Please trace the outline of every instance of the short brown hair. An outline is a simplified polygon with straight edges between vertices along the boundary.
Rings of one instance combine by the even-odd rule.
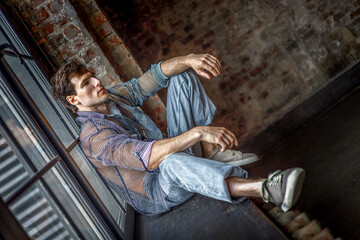
[[[89,70],[85,66],[76,60],[74,60],[59,68],[55,75],[52,77],[50,82],[52,87],[52,91],[51,92],[53,97],[63,103],[65,107],[66,107],[75,112],[77,111],[77,107],[69,103],[66,99],[67,96],[72,95],[76,95],[76,91],[74,86],[71,82],[70,77],[83,74]]]

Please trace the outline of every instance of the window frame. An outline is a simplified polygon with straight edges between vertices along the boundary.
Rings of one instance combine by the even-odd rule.
[[[129,206],[126,207],[127,212],[125,222],[125,233],[117,226],[115,221],[102,203],[101,200],[86,180],[70,154],[71,150],[76,146],[77,140],[76,135],[78,135],[79,130],[73,118],[72,114],[62,105],[54,104],[55,100],[48,94],[44,92],[42,94],[47,97],[57,113],[60,111],[66,113],[65,126],[70,126],[68,130],[71,135],[75,138],[75,141],[66,148],[59,139],[34,102],[15,75],[9,71],[5,58],[1,58],[1,70],[6,77],[6,81],[9,87],[14,90],[13,93],[18,101],[22,103],[23,107],[43,133],[42,135],[47,137],[48,141],[47,142],[53,146],[57,154],[52,160],[32,177],[29,182],[23,185],[22,189],[12,196],[10,203],[18,196],[47,172],[60,160],[66,167],[78,186],[79,190],[85,192],[87,200],[98,217],[98,221],[106,224],[111,235],[120,238],[133,239],[134,219],[134,210]],[[0,16],[2,22],[7,22],[8,26],[5,26],[12,31],[11,33],[21,48],[22,46],[21,52],[30,55],[26,47],[18,36],[9,22],[2,14],[4,14],[0,9],[1,13]],[[47,81],[39,81],[45,85],[38,88],[42,89],[45,87],[50,89],[50,86]],[[45,75],[43,71],[39,75]],[[36,65],[36,62],[30,63]]]

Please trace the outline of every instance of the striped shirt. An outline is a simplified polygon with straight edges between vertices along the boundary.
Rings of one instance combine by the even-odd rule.
[[[159,89],[168,86],[169,78],[164,75],[160,68],[160,63],[151,66],[151,69],[138,78],[134,78],[120,85],[115,86],[107,90],[109,94],[109,98],[106,103],[109,110],[110,115],[89,111],[83,111],[77,112],[78,116],[75,120],[81,125],[80,140],[80,145],[83,151],[91,163],[104,178],[106,182],[117,194],[137,211],[143,214],[149,215],[153,215],[165,212],[170,210],[165,201],[163,192],[158,181],[159,173],[159,169],[147,170],[152,146],[155,141],[162,139],[162,134],[160,130],[152,120],[139,108],[150,96],[154,96]]]

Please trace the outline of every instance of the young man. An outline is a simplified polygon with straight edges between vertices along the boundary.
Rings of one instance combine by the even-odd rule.
[[[137,211],[143,214],[151,215],[163,213],[184,202],[196,193],[224,201],[235,203],[242,201],[246,197],[261,197],[266,201],[274,202],[286,211],[294,205],[300,194],[305,174],[304,170],[300,168],[288,169],[284,171],[277,171],[269,175],[267,179],[247,179],[247,172],[238,166],[257,161],[257,156],[253,154],[244,154],[239,151],[230,150],[234,145],[238,146],[237,138],[231,131],[222,127],[210,126],[216,108],[206,94],[197,76],[194,72],[210,80],[212,75],[216,76],[220,75],[220,62],[214,56],[207,54],[189,54],[152,65],[150,70],[141,76],[107,90],[93,74],[76,61],[62,66],[51,80],[53,96],[77,113],[77,122],[81,124],[80,143],[82,149],[92,164],[104,178],[109,186]],[[167,138],[164,138],[155,123],[143,112],[138,108],[162,87],[167,87]]]

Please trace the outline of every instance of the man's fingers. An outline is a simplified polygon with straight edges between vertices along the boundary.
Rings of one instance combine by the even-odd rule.
[[[217,58],[212,55],[209,54],[208,57],[212,59],[216,62],[220,69],[221,66],[221,63],[220,62]]]
[[[209,54],[192,54],[191,57],[191,67],[195,70],[197,74],[205,78],[210,79],[211,79],[211,75],[208,73],[210,73],[215,76],[219,76],[220,72],[221,65],[218,59],[213,56]]]
[[[221,147],[220,151],[223,152],[227,149],[227,146],[224,144],[219,144]]]
[[[233,145],[234,141],[231,135],[227,134],[224,134],[222,138],[226,142],[228,150],[229,149],[231,149]]]
[[[221,146],[221,151],[225,151],[227,149],[231,149],[234,145],[238,146],[237,138],[236,137],[234,133],[223,127],[206,127],[207,137],[203,140],[213,143],[217,144]]]
[[[213,74],[214,76],[218,76],[220,74],[220,70],[216,64],[217,63],[215,63],[208,59],[205,59],[202,67]]]
[[[214,65],[215,63],[216,68],[219,70],[221,67],[221,65],[219,61],[218,62],[218,58],[217,60],[214,56],[210,55],[209,55],[208,54],[207,59],[213,63]]]
[[[223,141],[228,149],[230,145],[231,147],[231,141],[228,137],[227,139],[227,136],[223,135],[224,136],[221,136],[222,143]]]
[[[226,128],[227,133],[232,137],[233,141],[233,142],[237,147],[238,145],[238,141],[236,135],[232,132],[227,129]]]
[[[196,70],[196,72],[197,74],[207,79],[211,79],[211,78],[210,74],[207,73],[203,70],[205,69],[200,68],[202,69]]]

